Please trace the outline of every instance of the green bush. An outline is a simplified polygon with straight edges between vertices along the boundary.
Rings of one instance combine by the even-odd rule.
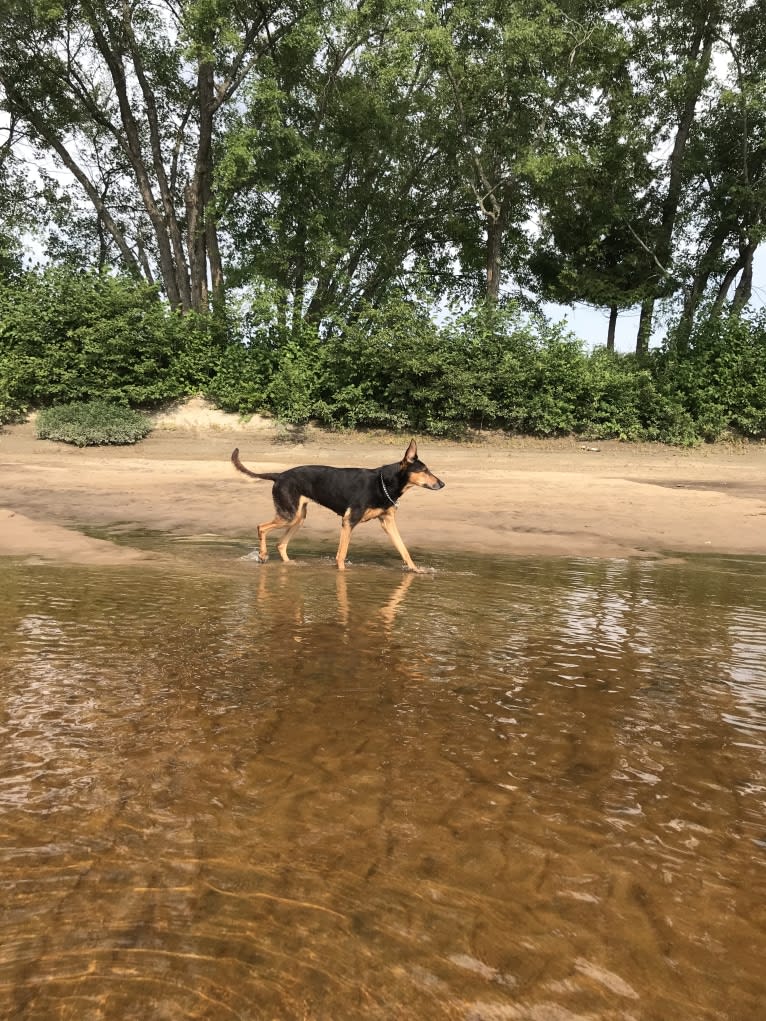
[[[394,299],[379,308],[367,308],[352,322],[341,322],[335,325],[330,337],[317,345],[317,370],[314,376],[315,405],[313,414],[326,426],[343,428],[372,427],[437,432],[442,431],[448,413],[439,390],[442,376],[442,364],[447,354],[439,345],[437,329],[422,308],[415,303]]]
[[[632,355],[618,354],[598,347],[586,358],[586,381],[583,387],[576,432],[591,439],[617,438],[626,441],[661,440],[682,445],[690,445],[698,440],[692,419],[677,400],[660,389],[653,368]]]
[[[24,417],[27,409],[25,403],[14,393],[11,381],[5,378],[5,374],[2,371],[2,364],[0,364],[0,426],[6,423],[17,421]]]
[[[315,415],[325,424],[343,427],[374,426],[421,431],[435,435],[459,435],[469,427],[498,428],[547,434],[570,431],[576,418],[573,378],[585,362],[580,343],[541,319],[529,323],[516,304],[496,308],[481,304],[441,324],[435,323],[426,308],[399,298],[379,308],[369,309],[351,324],[341,324],[319,352],[322,367],[317,376]]]
[[[248,414],[265,409],[267,401],[266,395],[273,370],[273,353],[254,342],[247,346],[234,340],[221,351],[214,376],[204,384],[204,395],[224,411],[242,414]]]
[[[284,313],[291,303],[272,289],[256,290],[250,307],[230,316],[236,330],[212,316],[173,313],[152,286],[128,278],[51,268],[0,280],[0,423],[20,417],[30,408],[100,400],[113,405],[150,406],[202,392],[225,410],[245,414],[265,410],[287,424],[299,425],[313,419],[330,428],[385,428],[454,437],[473,427],[542,436],[573,434],[599,439],[654,440],[686,445],[733,434],[755,438],[766,436],[766,312],[735,317],[705,315],[685,334],[671,332],[665,347],[642,359],[598,349],[591,352],[561,326],[524,312],[518,304],[478,304],[459,315],[435,319],[432,308],[405,295],[392,295],[385,303],[317,324],[289,324]]]
[[[580,340],[542,317],[528,316],[515,303],[494,307],[480,304],[459,315],[436,324],[426,307],[406,298],[393,298],[380,307],[364,309],[355,319],[330,324],[326,338],[307,326],[287,340],[257,339],[247,347],[235,344],[226,351],[219,371],[206,392],[226,408],[243,413],[266,409],[286,423],[301,424],[312,418],[329,428],[379,427],[456,437],[471,427],[503,429],[515,433],[543,436],[578,434],[596,439],[659,440],[686,445],[700,441],[698,428],[681,395],[663,383],[657,364],[599,349],[587,354]]]
[[[657,373],[667,392],[672,394],[691,416],[701,437],[712,442],[731,433],[748,438],[766,437],[766,309],[737,316],[705,315],[698,320],[689,336],[681,343],[679,333],[671,333],[665,347],[658,357]]]
[[[157,405],[198,391],[212,374],[219,346],[213,317],[176,314],[160,299],[156,287],[128,278],[50,268],[42,272],[30,272],[11,282],[0,283],[0,398],[16,409],[95,399],[144,406]]]
[[[152,424],[146,415],[126,407],[117,406],[101,400],[84,403],[75,402],[43,409],[38,415],[36,423],[37,438],[55,440],[70,443],[81,447],[86,446],[117,444],[132,444],[145,437],[152,430]]]

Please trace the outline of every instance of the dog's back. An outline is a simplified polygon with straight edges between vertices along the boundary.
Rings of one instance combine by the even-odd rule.
[[[320,465],[305,465],[286,470],[280,475],[274,489],[288,489],[342,516],[351,508],[361,506],[366,508],[375,503],[375,488],[376,472],[370,469],[358,468],[342,468]]]

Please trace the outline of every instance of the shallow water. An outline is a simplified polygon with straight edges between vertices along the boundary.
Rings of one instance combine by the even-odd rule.
[[[763,1019],[766,945],[766,564],[733,558],[609,561],[440,557],[434,576],[402,575],[389,552],[356,552],[360,562],[343,575],[305,546],[300,567],[239,561],[243,548],[208,539],[171,542],[173,562],[127,569],[93,569],[0,562],[0,1016],[22,1021],[179,1021],[189,1019],[435,1019],[565,1021],[584,1019]]]

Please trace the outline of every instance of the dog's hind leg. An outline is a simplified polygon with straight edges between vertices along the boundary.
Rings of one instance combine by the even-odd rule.
[[[279,477],[273,487],[272,494],[276,515],[272,520],[257,525],[257,532],[259,539],[259,561],[265,563],[268,559],[266,536],[272,530],[284,529],[288,530],[277,548],[283,561],[289,561],[286,550],[291,535],[295,532],[302,522],[305,515],[306,498],[301,496],[288,484]]]
[[[259,561],[263,563],[267,562],[269,558],[267,548],[266,537],[269,532],[275,529],[281,529],[288,528],[292,522],[278,515],[275,518],[267,522],[262,523],[257,526],[257,532],[259,540],[259,548],[258,557]]]
[[[336,562],[338,570],[345,570],[345,564],[353,528],[351,521],[351,512],[347,510],[342,519],[341,530],[339,544],[336,556]]]
[[[287,551],[288,545],[292,537],[300,527],[304,521],[306,517],[308,501],[304,498],[301,498],[297,511],[293,520],[289,522],[287,530],[285,534],[277,545],[277,549],[283,562],[291,562]]]

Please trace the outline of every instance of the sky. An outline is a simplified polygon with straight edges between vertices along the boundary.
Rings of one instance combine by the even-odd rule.
[[[580,303],[572,307],[547,303],[542,306],[545,313],[552,321],[565,321],[570,329],[587,344],[588,349],[606,345],[609,315],[608,309],[597,309]],[[618,317],[615,339],[615,347],[617,351],[626,352],[634,351],[639,319],[639,307],[621,311]],[[655,329],[652,340],[656,345],[661,339],[661,334]]]

